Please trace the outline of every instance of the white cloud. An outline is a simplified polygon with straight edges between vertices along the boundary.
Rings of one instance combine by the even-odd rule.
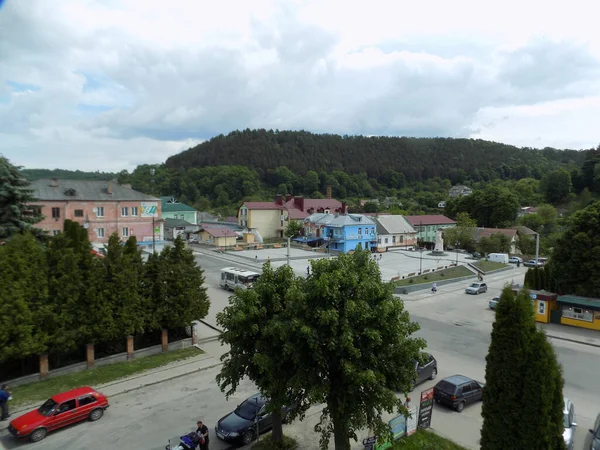
[[[185,0],[60,0],[8,1],[0,13],[0,152],[19,165],[95,170],[133,169],[139,163],[161,162],[170,155],[217,134],[248,127],[305,129],[317,132],[428,136],[473,136],[521,145],[589,148],[600,141],[594,119],[600,111],[600,33],[596,30],[594,6],[587,0],[573,0],[561,10],[540,1],[517,1],[433,0],[421,2],[320,0],[192,2]]]

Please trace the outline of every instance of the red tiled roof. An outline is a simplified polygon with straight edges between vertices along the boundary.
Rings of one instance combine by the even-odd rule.
[[[214,237],[236,237],[239,235],[238,234],[229,228],[225,227],[220,228],[218,227],[202,227],[200,231],[204,231],[208,233],[210,235]]]
[[[246,202],[242,205],[251,210],[275,210],[288,211],[288,215],[290,219],[295,220],[303,219],[314,213],[328,210],[332,213],[339,212],[342,207],[342,203],[334,199],[311,199],[296,197],[287,201],[283,200],[281,206],[275,202]]]
[[[456,222],[450,219],[443,215],[414,215],[412,216],[405,216],[405,219],[409,221],[412,226],[429,225],[435,225],[456,224]]]

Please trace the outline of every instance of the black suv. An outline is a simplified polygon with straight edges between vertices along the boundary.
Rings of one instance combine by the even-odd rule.
[[[437,375],[437,362],[435,358],[431,355],[427,353],[422,353],[421,357],[419,361],[415,361],[415,368],[417,375],[417,377],[414,383],[415,386],[427,380],[434,380]]]
[[[438,382],[434,388],[434,398],[437,403],[441,403],[450,406],[459,412],[462,412],[466,404],[473,403],[477,401],[482,401],[484,384],[462,375],[454,375]]]

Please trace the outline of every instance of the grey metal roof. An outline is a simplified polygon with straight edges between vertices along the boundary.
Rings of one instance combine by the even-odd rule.
[[[353,225],[375,225],[375,223],[372,219],[365,215],[359,214],[349,214],[345,215],[340,215],[327,224],[327,226],[334,227],[341,227]]]
[[[164,219],[164,226],[165,228],[186,227],[196,227],[193,224],[186,221],[182,219],[177,219],[168,218]]]
[[[376,218],[377,225],[377,230],[378,234],[395,234],[416,233],[415,229],[412,226],[402,215],[384,215]]]
[[[323,213],[315,213],[311,215],[304,219],[305,222],[308,222],[316,224],[323,224],[325,225],[329,223],[335,218],[335,214]]]
[[[127,186],[121,185],[115,182],[111,182],[95,180],[62,180],[40,179],[32,182],[30,187],[33,191],[33,196],[40,201],[159,201],[158,198],[136,191]],[[112,194],[107,193],[109,183]]]

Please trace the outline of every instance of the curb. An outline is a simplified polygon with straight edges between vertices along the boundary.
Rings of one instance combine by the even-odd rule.
[[[546,335],[548,338],[560,340],[575,343],[589,346],[593,347],[600,348],[600,344],[592,343],[574,339],[553,335],[546,333]]]
[[[179,374],[166,378],[160,380],[154,381],[139,385],[139,386],[124,390],[117,393],[111,395],[110,397],[114,397],[137,390],[146,387],[151,386],[175,379],[181,378],[194,373],[199,372],[213,368],[217,367],[223,364],[222,362],[218,362],[210,365]]]

